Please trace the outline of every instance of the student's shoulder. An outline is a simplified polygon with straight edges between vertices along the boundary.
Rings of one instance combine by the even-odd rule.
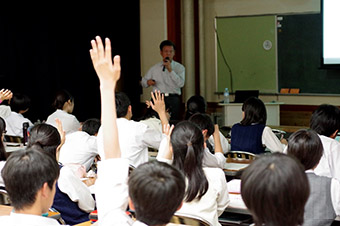
[[[203,167],[203,170],[206,176],[210,178],[221,178],[221,177],[225,178],[225,174],[223,170],[221,168],[213,167]]]

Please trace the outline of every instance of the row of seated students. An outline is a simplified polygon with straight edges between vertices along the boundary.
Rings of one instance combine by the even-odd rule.
[[[211,225],[219,225],[218,218],[228,205],[229,199],[225,176],[219,164],[218,153],[223,153],[220,134],[216,125],[212,133],[215,153],[211,154],[205,142],[211,136],[210,129],[198,124],[205,118],[198,114],[192,115],[188,119],[173,126],[169,126],[163,96],[158,92],[152,94],[153,102],[149,104],[159,115],[164,135],[160,135],[158,161],[148,161],[145,157],[145,150],[154,141],[141,141],[141,159],[129,158],[126,145],[136,141],[133,136],[125,140],[121,138],[127,128],[120,129],[120,123],[145,132],[148,128],[131,121],[131,105],[127,105],[127,110],[119,112],[119,95],[114,95],[115,86],[120,76],[120,58],[116,55],[112,64],[110,41],[106,38],[104,47],[100,38],[92,41],[91,58],[101,84],[102,112],[102,124],[99,130],[97,139],[98,149],[101,160],[98,166],[98,176],[95,197],[90,208],[96,206],[98,210],[100,225],[166,225],[175,212],[188,214],[201,217]],[[337,195],[333,192],[337,185],[337,163],[333,158],[331,151],[340,151],[340,145],[333,139],[339,127],[339,109],[330,105],[321,105],[313,114],[311,121],[311,131],[303,132],[312,134],[310,139],[318,144],[319,150],[311,144],[305,147],[309,138],[293,134],[286,151],[288,155],[280,153],[260,156],[242,173],[241,188],[243,200],[253,216],[256,225],[300,225],[311,219],[310,212],[314,210],[315,197],[319,194],[325,194],[325,206],[334,208],[322,209],[328,213],[320,215],[320,221],[326,220],[331,222],[338,213]],[[42,143],[48,139],[39,134],[40,141],[34,143],[35,125],[31,131],[29,148],[24,152],[14,152],[6,161],[2,174],[5,185],[15,210],[9,217],[1,217],[0,221],[12,225],[17,225],[28,220],[34,220],[37,225],[56,225],[55,221],[39,216],[47,211],[62,190],[63,171],[67,170],[66,166],[58,164],[58,148],[63,139],[62,124],[57,120],[58,133],[54,127],[43,124],[38,126],[54,129],[54,147],[49,148]],[[316,175],[328,176],[320,179],[326,187],[313,189],[319,180],[308,176],[303,171],[313,169]],[[313,158],[313,164],[302,166],[298,159],[305,164],[300,156]],[[128,207],[135,211],[137,221],[133,221],[125,212]],[[210,166],[206,155],[216,159],[216,165]],[[132,164],[136,167],[128,177],[128,167]],[[31,183],[26,183],[28,177],[36,181],[34,189]],[[71,200],[81,208],[80,199]],[[63,209],[73,206],[61,202]],[[323,145],[323,153],[320,155],[320,141]],[[27,197],[23,197],[27,191],[33,191]],[[323,130],[332,131],[329,136]],[[327,124],[330,119],[335,125]],[[22,180],[15,180],[11,178],[23,178]],[[54,197],[56,183],[57,195]],[[303,151],[309,154],[298,154]],[[41,177],[31,176],[41,174]],[[280,205],[276,204],[278,198]],[[75,215],[69,217],[76,219]],[[323,123],[324,116],[327,120]],[[307,201],[306,212],[304,209]],[[199,121],[196,117],[202,117]],[[332,115],[338,117],[333,119]]]

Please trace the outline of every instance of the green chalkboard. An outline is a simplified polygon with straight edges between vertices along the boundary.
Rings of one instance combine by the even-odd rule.
[[[277,92],[277,73],[276,42],[276,15],[269,15],[265,16],[231,17],[216,18],[217,57],[217,91],[222,93],[227,86],[232,93],[236,90],[258,90],[263,93],[270,93]],[[267,44],[265,49],[263,43]],[[271,48],[266,48],[271,46]]]
[[[278,23],[279,25],[277,29],[278,45],[278,79],[279,89],[284,88],[299,88],[301,93],[316,93],[340,94],[340,70],[320,69],[322,48],[322,24],[321,14],[317,13],[318,14],[308,14],[286,15],[278,16]]]

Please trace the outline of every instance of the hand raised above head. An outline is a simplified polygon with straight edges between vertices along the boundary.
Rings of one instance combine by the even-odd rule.
[[[105,40],[105,48],[102,41],[100,37],[96,35],[96,39],[91,41],[92,49],[90,50],[90,54],[92,62],[99,79],[101,83],[101,85],[104,85],[108,83],[111,84],[116,84],[120,77],[121,69],[120,60],[120,56],[116,55],[113,59],[113,63],[112,64],[111,43],[108,37]]]
[[[156,92],[151,92],[151,95],[153,102],[154,103],[150,102],[150,105],[154,111],[155,110],[158,114],[162,113],[165,113],[166,109],[165,108],[164,94],[163,94],[159,91],[154,91]]]

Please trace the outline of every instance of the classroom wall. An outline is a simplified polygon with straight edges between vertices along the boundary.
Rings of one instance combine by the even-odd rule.
[[[140,2],[140,36],[141,52],[140,50],[141,58],[141,76],[144,76],[146,74],[150,67],[161,60],[159,45],[162,40],[167,39],[167,27],[166,0],[144,0]],[[141,96],[141,102],[144,102],[145,100],[149,100],[151,96],[150,93],[152,90],[151,86],[148,88],[143,88],[143,93]]]
[[[215,17],[240,16],[274,14],[307,13],[320,12],[320,0],[241,0],[200,0],[199,2],[202,15],[200,26],[203,43],[200,47],[204,49],[199,51],[205,53],[200,62],[200,71],[201,84],[203,81],[205,85],[201,85],[200,93],[204,95],[208,102],[216,102],[222,100],[223,96],[215,94],[217,85],[216,66],[216,55],[214,25]],[[166,0],[145,0],[140,1],[141,13],[141,72],[143,77],[149,67],[159,60],[159,52],[157,45],[159,41],[167,36],[164,24],[166,24]],[[297,104],[318,105],[322,103],[327,103],[340,105],[340,95],[326,95],[314,96],[305,95],[279,96],[275,95],[271,96],[259,96],[266,101],[281,101],[288,104]],[[150,90],[143,89],[142,101],[150,97]],[[156,8],[160,10],[153,10]],[[187,80],[186,83],[191,82]]]

